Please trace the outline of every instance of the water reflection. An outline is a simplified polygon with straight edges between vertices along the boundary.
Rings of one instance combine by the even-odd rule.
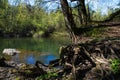
[[[25,58],[25,62],[28,64],[35,64],[36,60],[34,56],[33,55],[29,55]]]
[[[0,53],[2,53],[2,50],[6,48],[14,48],[19,50],[20,52],[21,50],[21,53],[16,55],[12,58],[12,60],[17,62],[18,63],[25,62],[23,63],[33,64],[37,61],[35,60],[40,60],[42,62],[46,64],[49,64],[49,61],[52,60],[53,60],[59,57],[58,53],[59,51],[59,47],[63,45],[68,44],[70,42],[66,37],[65,39],[61,38],[51,38],[41,39],[25,38],[10,38],[8,39],[0,39]]]
[[[54,54],[51,54],[47,55],[43,55],[39,57],[41,58],[39,58],[41,62],[43,62],[45,64],[49,64],[49,61],[57,59],[57,56],[53,55]]]
[[[56,56],[52,54],[47,54],[49,55],[40,55],[38,59],[36,59],[34,55],[29,55],[25,58],[25,62],[28,64],[35,64],[36,60],[38,60],[44,63],[45,64],[49,64],[49,61],[57,59],[57,56]]]
[[[28,55],[28,53],[24,55],[22,54],[18,54],[12,57],[12,61],[14,61],[18,63],[23,63],[32,64],[36,64],[34,63],[38,60],[45,64],[49,64],[50,61],[53,60],[57,59],[59,57],[57,55],[44,53],[44,54],[39,55],[34,53],[29,53]]]

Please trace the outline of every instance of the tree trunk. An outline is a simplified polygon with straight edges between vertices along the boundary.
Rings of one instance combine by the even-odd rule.
[[[73,43],[77,43],[77,37],[74,33],[74,29],[76,29],[76,25],[74,21],[73,15],[72,14],[72,10],[69,6],[67,0],[60,0],[61,5],[63,14],[64,16],[66,26],[68,30]]]
[[[78,14],[81,19],[79,20],[82,20],[81,23],[82,24],[86,25],[87,23],[87,11],[85,5],[85,0],[78,0],[79,5],[78,8]]]

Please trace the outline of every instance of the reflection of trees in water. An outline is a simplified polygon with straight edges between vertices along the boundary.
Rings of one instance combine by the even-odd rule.
[[[13,55],[13,60],[17,62],[18,63],[24,62],[28,64],[34,64],[38,56],[40,56],[40,52],[29,51],[25,50],[21,50],[21,53],[14,56]]]
[[[54,39],[50,38],[44,39],[39,39],[25,38],[24,39],[22,38],[17,39],[19,38],[10,39],[12,38],[8,39],[0,39],[0,44],[1,44],[0,48],[1,52],[4,48],[14,48],[22,50],[32,51],[45,52],[57,53],[59,46],[67,42],[69,41],[65,39],[56,39],[58,38]]]
[[[24,62],[28,64],[35,64],[35,63],[37,60],[40,61],[45,64],[49,64],[49,61],[53,60],[57,58],[57,56],[53,54],[44,53],[40,54],[42,53],[37,53],[33,52],[35,53],[29,52],[25,53],[24,55],[23,51],[21,54],[18,54],[13,57],[12,60],[18,63]]]
[[[58,56],[58,53],[57,55],[60,46],[67,42],[68,44],[68,40],[64,39],[60,39],[56,38],[56,39],[51,38],[43,39],[38,39],[26,38],[22,39],[24,38],[18,38],[20,39],[16,38],[13,39],[0,39],[0,44],[1,44],[0,48],[1,52],[4,48],[14,48],[19,50],[20,52],[21,50],[21,53],[14,56],[13,56],[12,60],[14,61],[14,60],[19,63],[22,62],[26,61],[27,63],[27,59],[26,59],[27,57],[31,59],[30,57],[34,57],[33,58],[32,60],[34,61],[33,59],[40,60],[40,56],[45,56],[44,58],[48,58],[47,61],[48,59],[47,63],[46,60],[44,59],[42,59],[46,61],[43,62],[46,62],[48,65],[48,62],[52,57],[53,59],[55,58],[51,56],[51,57],[50,59],[50,56],[46,56],[47,55],[51,54],[52,55]]]

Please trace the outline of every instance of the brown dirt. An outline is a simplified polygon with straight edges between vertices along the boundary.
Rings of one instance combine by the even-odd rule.
[[[112,26],[114,27],[109,27],[106,32],[105,35],[105,36],[112,37],[120,36],[120,26],[114,26],[116,27]]]
[[[98,35],[97,34],[97,38],[105,38],[116,37],[120,37],[120,26],[110,26],[112,27],[108,27],[105,31],[106,32],[100,32],[104,34],[100,35],[102,34]],[[85,43],[84,42],[88,41],[88,42],[93,40],[96,39],[96,37],[88,37],[82,36],[79,40],[79,42]]]

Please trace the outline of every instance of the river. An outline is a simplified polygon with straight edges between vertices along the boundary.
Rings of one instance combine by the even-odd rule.
[[[40,39],[28,38],[6,38],[8,39],[3,38],[5,39],[0,39],[0,53],[2,53],[3,49],[8,48],[14,48],[19,50],[20,51],[22,52],[12,57],[11,60],[17,62],[17,63],[21,63],[23,62],[29,64],[35,64],[36,60],[40,60],[42,62],[46,64],[49,64],[50,59],[51,60],[55,60],[53,59],[59,58],[59,47],[65,45],[69,44],[70,42],[71,41],[67,38],[60,39],[58,38],[43,38],[45,39],[41,38]]]

